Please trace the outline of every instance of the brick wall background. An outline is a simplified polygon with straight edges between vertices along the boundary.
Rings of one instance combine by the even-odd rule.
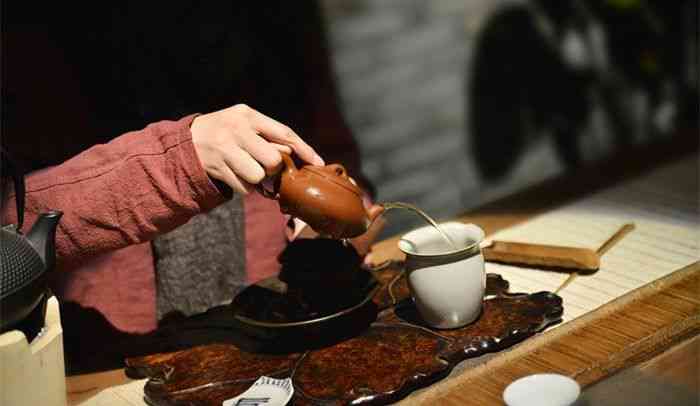
[[[545,137],[534,146],[507,179],[497,184],[488,184],[482,181],[474,170],[467,130],[466,105],[475,101],[465,99],[465,89],[471,54],[479,27],[493,10],[510,1],[504,0],[351,0],[322,0],[345,114],[360,146],[366,175],[376,183],[379,201],[403,201],[417,205],[433,217],[442,219],[557,173],[563,170]],[[418,217],[407,213],[391,212],[385,236],[392,235],[423,223]]]

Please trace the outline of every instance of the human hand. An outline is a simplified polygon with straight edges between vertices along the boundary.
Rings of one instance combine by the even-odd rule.
[[[239,104],[222,110],[199,116],[192,122],[191,129],[193,143],[199,159],[208,175],[225,183],[240,194],[248,194],[251,185],[259,184],[266,176],[278,173],[282,164],[281,152],[291,153],[292,151],[303,160],[314,165],[324,165],[322,158],[289,127],[243,104]]]

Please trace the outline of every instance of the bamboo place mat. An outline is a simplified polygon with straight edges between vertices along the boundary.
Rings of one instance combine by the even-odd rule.
[[[698,205],[698,159],[695,155],[540,215],[522,223],[493,234],[490,239],[582,247],[596,250],[625,224],[634,224],[635,228],[602,256],[600,269],[591,275],[580,275],[558,292],[564,301],[564,322],[504,352],[465,361],[447,379],[415,393],[401,402],[408,404],[499,404],[504,386],[521,376],[544,371],[563,373],[573,377],[583,385],[588,385],[656,351],[665,345],[698,332],[700,251],[700,224]],[[544,270],[487,263],[487,272],[498,273],[511,283],[511,292],[556,291],[566,280],[569,275]],[[104,390],[81,405],[144,405],[142,380]]]
[[[579,276],[557,293],[564,299],[564,322],[587,313],[631,291],[700,260],[700,222],[698,196],[698,157],[694,156],[660,168],[640,178],[636,178],[533,218],[523,223],[493,234],[489,239],[581,247],[596,250],[625,224],[634,224],[635,228],[602,255],[600,269],[592,274]],[[511,291],[533,292],[540,290],[556,291],[567,279],[569,275],[530,267],[526,268],[488,263],[486,271],[500,274],[511,283]]]
[[[502,394],[507,385],[521,377],[537,373],[557,373],[569,376],[585,387],[628,367],[646,360],[674,344],[700,334],[700,263],[696,263],[631,292],[610,302],[593,312],[588,313],[547,332],[531,338],[516,346],[456,375],[440,384],[432,386],[403,400],[400,404],[413,405],[503,405]],[[582,404],[586,404],[584,391]],[[604,404],[628,404],[624,402]]]

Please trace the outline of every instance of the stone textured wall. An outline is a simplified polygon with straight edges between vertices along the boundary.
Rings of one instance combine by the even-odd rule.
[[[506,0],[495,0],[322,0],[330,37],[336,74],[340,88],[345,115],[361,148],[365,172],[377,187],[379,201],[402,201],[415,204],[434,217],[442,219],[558,172],[561,168],[545,140],[533,148],[508,179],[498,185],[484,184],[475,171],[471,155],[466,113],[467,103],[479,102],[464,97],[472,49],[478,29],[488,15]],[[386,235],[395,234],[421,223],[418,217],[392,213]]]

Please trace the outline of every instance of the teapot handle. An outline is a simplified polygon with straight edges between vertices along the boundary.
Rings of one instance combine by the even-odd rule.
[[[262,183],[260,183],[255,185],[256,188],[260,194],[266,198],[276,200],[278,199],[278,195],[276,191],[272,190],[268,190],[268,189],[264,187]]]
[[[295,174],[297,172],[297,168],[290,154],[284,153],[286,152],[280,152],[285,167],[284,171],[288,172],[291,176],[291,174]]]
[[[273,180],[273,185],[278,185],[279,177],[281,177],[283,172],[287,172],[288,175],[295,175],[297,171],[297,168],[293,160],[289,154],[282,152],[281,151],[281,155],[284,166],[284,168],[281,172],[277,174]],[[262,183],[258,183],[260,184],[255,185],[260,194],[267,198],[275,200],[279,199],[278,191],[273,189],[274,190],[269,190],[264,187]]]

